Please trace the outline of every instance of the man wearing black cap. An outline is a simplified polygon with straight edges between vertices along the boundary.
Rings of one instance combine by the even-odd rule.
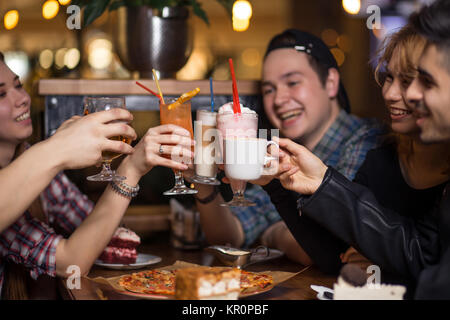
[[[367,151],[375,147],[380,130],[379,126],[372,121],[364,121],[350,114],[350,105],[344,88],[341,81],[336,61],[326,45],[318,38],[308,33],[292,28],[274,37],[268,46],[263,65],[262,93],[265,114],[259,115],[268,125],[268,129],[274,128],[280,130],[281,135],[302,144],[312,151],[327,164],[334,167],[351,180],[366,156]],[[198,184],[197,204],[206,238],[210,244],[230,244],[237,247],[247,247],[259,240],[266,245],[284,251],[290,258],[303,264],[311,264],[310,259],[295,240],[287,228],[267,194],[258,185],[247,189],[245,197],[258,205],[254,207],[234,207],[228,208],[219,206],[224,200],[212,187]]]

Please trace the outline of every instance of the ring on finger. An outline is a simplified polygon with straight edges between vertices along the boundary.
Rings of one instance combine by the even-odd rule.
[[[163,145],[160,145],[159,148],[159,153],[162,154],[164,153],[163,149]]]

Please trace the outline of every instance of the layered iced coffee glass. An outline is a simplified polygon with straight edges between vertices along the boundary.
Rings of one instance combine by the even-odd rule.
[[[216,180],[217,170],[217,166],[216,161],[219,157],[220,149],[217,132],[216,125],[217,112],[213,112],[206,109],[198,109],[196,113],[195,132],[195,139],[196,143],[194,163],[195,174],[191,180],[197,183],[211,185],[220,185],[220,181]]]

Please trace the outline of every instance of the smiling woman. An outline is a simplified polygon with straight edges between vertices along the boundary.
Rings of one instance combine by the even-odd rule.
[[[64,122],[51,137],[32,146],[26,143],[33,130],[30,114],[31,98],[22,86],[18,76],[10,70],[0,54],[0,282],[0,292],[3,298],[18,299],[27,297],[27,279],[31,276],[35,281],[28,283],[34,286],[43,286],[41,282],[56,276],[67,277],[67,266],[78,265],[81,274],[86,274],[95,260],[106,246],[122,218],[134,194],[128,191],[135,188],[140,178],[155,166],[161,165],[180,170],[185,169],[183,164],[163,158],[158,152],[158,147],[168,139],[178,139],[183,150],[190,153],[192,142],[187,131],[174,125],[159,126],[148,130],[143,139],[133,148],[124,142],[112,140],[110,136],[125,136],[134,141],[137,133],[127,124],[132,121],[132,114],[127,110],[118,108],[93,113],[82,117],[76,116]],[[96,206],[64,175],[63,170],[88,167],[100,162],[102,151],[107,151],[127,154],[116,172],[126,177],[126,183],[116,187],[108,186]],[[40,287],[40,298],[48,298],[47,292]],[[61,235],[54,230],[61,230]]]

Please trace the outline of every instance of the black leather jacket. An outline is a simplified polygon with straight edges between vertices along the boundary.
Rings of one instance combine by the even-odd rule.
[[[418,220],[402,216],[381,206],[368,188],[352,182],[330,167],[319,189],[311,196],[298,196],[297,210],[292,210],[294,193],[282,189],[279,182],[272,182],[265,187],[278,211],[299,243],[322,270],[335,272],[339,266],[339,254],[346,245],[355,247],[358,251],[381,268],[382,272],[393,275],[403,283],[414,283],[408,289],[411,295],[414,290],[416,298],[450,298],[450,251],[449,247],[450,229],[450,208],[449,185],[439,212],[434,215],[428,215]]]

